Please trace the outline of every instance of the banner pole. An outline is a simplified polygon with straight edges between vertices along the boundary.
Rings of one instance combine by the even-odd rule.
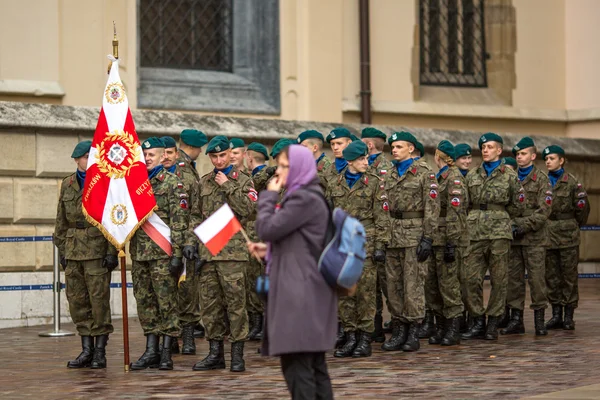
[[[123,327],[123,335],[124,357],[124,368],[125,372],[129,371],[130,358],[129,349],[129,340],[128,317],[127,285],[126,266],[126,258],[125,254],[122,249],[119,254],[121,265],[121,285],[122,305]]]

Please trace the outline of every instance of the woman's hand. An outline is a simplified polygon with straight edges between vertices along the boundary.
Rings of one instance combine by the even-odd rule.
[[[267,253],[267,246],[265,243],[259,242],[258,243],[254,242],[247,242],[247,246],[249,253],[258,259],[261,260],[265,258]]]
[[[267,190],[269,191],[273,191],[279,193],[282,187],[281,179],[278,175],[274,175],[272,179],[270,179],[267,185]]]

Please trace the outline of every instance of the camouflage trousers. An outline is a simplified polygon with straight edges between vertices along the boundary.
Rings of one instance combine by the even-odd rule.
[[[444,251],[445,247],[436,247],[434,249],[434,254],[430,257],[431,261],[425,285],[425,295],[427,306],[437,315],[443,316],[447,319],[455,318],[461,315],[464,309],[462,298],[461,287],[459,279],[459,274],[461,267],[463,250],[458,246],[455,250],[455,261],[451,263],[444,262]]]
[[[177,309],[177,281],[169,272],[169,258],[149,261],[132,261],[132,269],[133,291],[137,303],[138,317],[145,335],[152,334],[174,336],[180,336],[180,326]]]
[[[216,261],[206,263],[202,268],[198,281],[199,287],[202,318],[206,331],[206,339],[211,340],[223,340],[226,332],[225,319],[227,315],[230,325],[230,332],[229,341],[234,342],[245,340],[248,334],[248,318],[246,310],[246,297],[245,280],[246,262],[238,261]]]
[[[408,248],[396,248],[387,250],[386,261],[386,270],[390,311],[392,319],[399,319],[406,323],[411,322],[421,322],[425,314],[425,306],[424,283],[427,265],[425,261],[421,263],[417,261],[416,247],[410,247]]]
[[[436,300],[432,298],[438,290],[437,283],[437,278],[435,262],[435,252],[424,263],[426,264],[425,271],[426,269],[425,281],[424,285],[425,295],[425,311],[433,311],[432,302]]]
[[[113,326],[111,322],[110,293],[110,287],[111,275],[107,268],[102,266],[102,259],[81,261],[67,260],[67,265],[65,270],[66,294],[68,301],[70,314],[80,336],[94,336],[107,335],[113,332]]]
[[[578,286],[578,271],[579,247],[569,247],[571,248],[553,249],[547,249],[546,254],[546,280],[548,291],[548,299],[551,304],[564,306],[567,305],[577,308],[579,299]]]
[[[201,316],[199,306],[199,297],[197,279],[195,272],[195,264],[196,260],[191,261],[183,259],[186,264],[186,280],[179,284],[177,290],[177,309],[181,325],[195,325],[200,322]]]
[[[471,241],[469,246],[466,251],[464,259],[464,287],[466,291],[465,295],[467,308],[471,316],[478,317],[487,314],[488,316],[497,317],[503,315],[506,301],[508,261],[509,262],[510,239],[494,239],[490,240]],[[490,270],[491,292],[487,308],[488,310],[484,309],[483,287],[486,271]]]
[[[376,292],[376,314],[383,314],[384,298],[385,296],[385,301],[388,311],[390,308],[388,295],[387,284],[387,278],[385,270],[386,266],[385,262],[375,262],[376,269],[377,273]]]
[[[530,309],[535,310],[547,308],[548,304],[546,282],[545,262],[546,252],[546,248],[541,246],[512,246],[510,252],[510,261],[508,269],[508,282],[506,300],[507,305],[512,309],[524,310],[526,293],[525,270],[527,271],[531,300]]]
[[[246,265],[246,272],[245,276],[246,288],[246,305],[248,314],[263,314],[263,304],[258,297],[256,290],[256,282],[258,277],[263,273],[264,269],[263,265],[259,261],[252,257],[250,261]]]
[[[374,318],[376,310],[375,294],[377,277],[377,269],[370,257],[365,260],[363,271],[360,280],[358,281],[356,293],[352,296],[341,297],[339,301],[339,315],[345,332],[361,330],[359,331],[370,333],[374,332]]]

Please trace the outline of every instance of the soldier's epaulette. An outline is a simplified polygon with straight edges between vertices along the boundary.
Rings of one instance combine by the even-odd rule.
[[[440,176],[445,179],[447,178],[449,174],[449,170],[447,170]]]
[[[568,180],[568,176],[569,174],[567,173],[565,174],[563,174],[562,182],[563,180],[563,182],[567,182]]]
[[[501,171],[503,174],[506,170],[506,166],[504,163],[501,167]]]
[[[532,176],[532,180],[535,181],[537,181],[537,173],[534,173]]]
[[[317,167],[317,171],[321,172],[323,170],[324,166],[324,164],[319,164]]]
[[[362,180],[365,185],[368,185],[369,179],[368,181],[368,176],[365,174]]]
[[[416,167],[413,167],[410,171],[414,176],[417,172],[417,169],[419,169],[415,166]]]
[[[164,181],[166,175],[164,172],[160,174],[157,177],[157,179],[161,181],[161,182]]]

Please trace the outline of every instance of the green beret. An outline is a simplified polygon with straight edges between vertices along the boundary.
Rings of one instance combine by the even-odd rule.
[[[247,150],[252,151],[253,151],[263,154],[266,160],[270,159],[269,158],[269,156],[267,148],[263,145],[259,143],[255,142],[253,142],[248,145]]]
[[[338,127],[334,129],[327,135],[326,139],[327,143],[330,143],[332,139],[345,138],[343,137],[352,139],[352,134],[347,128],[343,127]]]
[[[526,136],[526,137],[522,138],[513,148],[512,151],[514,155],[516,155],[518,151],[531,147],[535,146],[534,142],[532,138]]]
[[[289,146],[295,143],[295,141],[291,139],[283,138],[277,141],[274,145],[271,151],[270,155],[273,159],[274,158],[284,149]]]
[[[360,139],[356,136],[353,134],[351,134],[351,137],[350,137],[353,143],[355,141],[360,141]]]
[[[231,149],[240,148],[245,148],[245,143],[242,139],[238,138],[233,138],[229,140],[232,145]]]
[[[365,143],[359,140],[358,140],[349,144],[343,151],[343,156],[345,160],[349,161],[353,161],[360,157],[368,155],[368,149]]]
[[[437,149],[450,157],[454,160],[455,160],[455,149],[453,145],[450,141],[446,140],[441,140],[443,141],[440,141],[437,147]]]
[[[361,137],[362,139],[367,138],[381,138],[385,141],[387,138],[386,134],[379,130],[375,128],[371,127],[368,127],[363,129],[361,133]]]
[[[90,151],[92,142],[91,140],[84,140],[86,141],[79,142],[75,147],[72,153],[71,158],[79,158],[83,156]]]
[[[483,143],[490,142],[496,142],[503,145],[503,141],[502,137],[497,134],[490,132],[489,132],[482,135],[479,140],[478,145],[481,151]]]
[[[563,148],[557,145],[550,145],[543,150],[542,155],[544,159],[550,154],[557,154],[564,157],[565,156],[565,152]]]
[[[518,166],[515,158],[511,157],[504,157],[503,159],[505,164],[517,168],[517,166]]]
[[[156,137],[150,137],[142,143],[142,149],[147,150],[147,149],[158,148],[165,148],[165,144],[164,143],[160,138]]]
[[[315,130],[306,130],[299,135],[297,139],[297,143],[301,143],[305,140],[310,138],[314,138],[322,141],[323,142],[325,141],[323,135],[319,132]]]
[[[195,129],[186,129],[181,132],[180,137],[182,142],[187,145],[192,147],[196,147],[198,148],[202,147],[208,143],[208,139],[206,135],[202,132]]]
[[[405,131],[400,131],[402,132],[394,132],[388,139],[388,144],[392,145],[391,144],[396,141],[404,141],[408,142],[412,144],[416,147],[418,142],[416,138],[410,133]]]
[[[231,144],[227,137],[220,135],[210,140],[207,147],[205,154],[214,153],[219,153],[225,151],[230,148],[231,148]]]
[[[415,149],[420,152],[420,157],[423,157],[425,154],[425,150],[424,146],[421,142],[417,141],[417,143],[415,145]]]
[[[461,157],[471,155],[471,148],[468,144],[462,143],[461,144],[457,144],[454,148],[455,154],[455,159],[457,159]]]
[[[165,148],[177,148],[177,144],[175,140],[172,137],[168,136],[164,136],[166,137],[162,137],[161,139],[163,142]]]

